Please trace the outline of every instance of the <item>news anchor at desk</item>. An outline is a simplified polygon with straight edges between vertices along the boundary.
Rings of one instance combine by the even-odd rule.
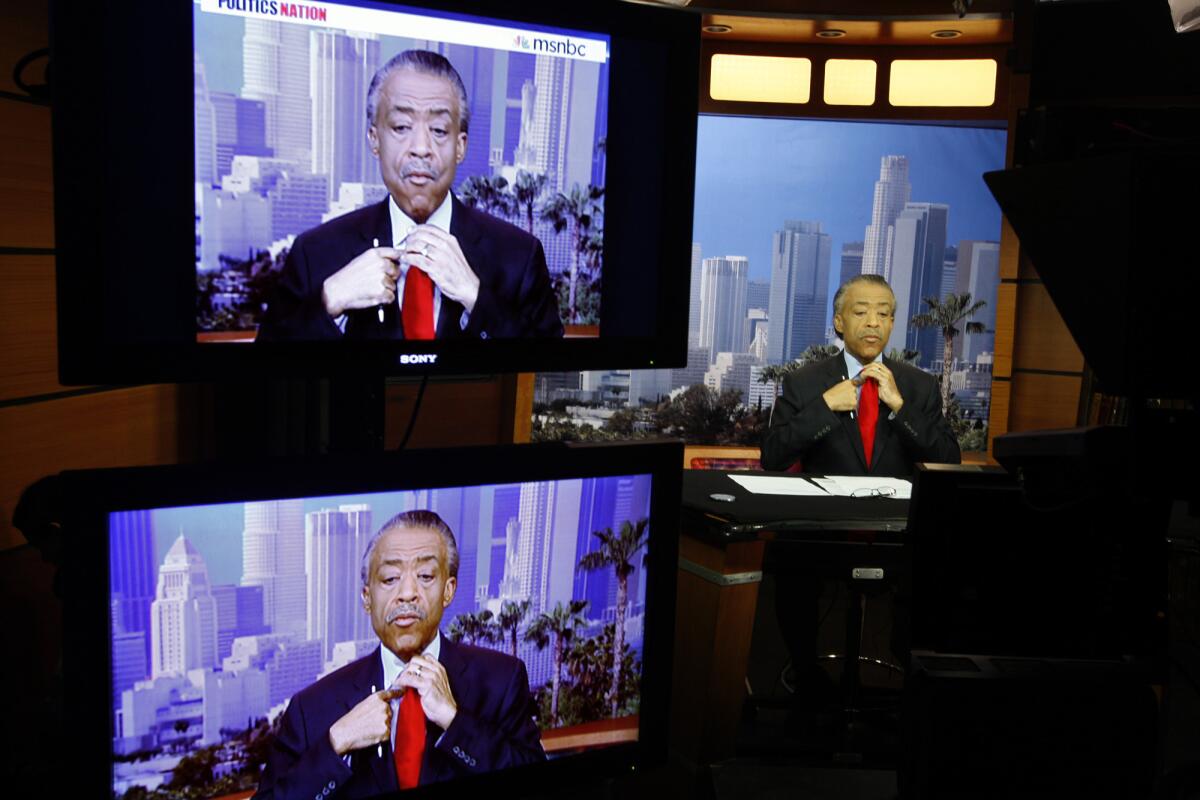
[[[805,473],[909,478],[916,462],[961,463],[958,442],[943,414],[938,382],[930,375],[914,367],[882,357],[894,326],[895,295],[881,275],[857,275],[838,288],[834,301],[834,326],[846,345],[842,353],[804,366],[785,379],[782,396],[776,400],[760,458],[765,469],[782,470],[799,461]],[[820,705],[832,692],[827,675],[817,665],[815,647],[823,570],[806,555],[786,546],[769,545],[766,558],[777,574],[776,617],[791,658],[796,685],[796,701],[802,705]],[[905,592],[901,588],[896,596],[893,617],[892,648],[901,663],[907,664],[907,620]]]
[[[785,379],[782,396],[776,400],[760,458],[765,469],[784,470],[799,460],[805,472],[828,475],[871,475],[907,478],[916,462],[961,463],[958,442],[943,415],[938,384],[932,376],[912,366],[882,357],[894,325],[895,297],[889,285],[878,275],[860,275],[846,282],[836,292],[834,302],[834,327],[845,342],[845,349],[835,356],[803,366]]]
[[[363,557],[361,600],[382,646],[297,693],[289,703],[275,732],[256,798],[364,798],[463,776],[545,760],[523,662],[505,654],[451,642],[440,635],[438,625],[456,590],[458,555],[453,533],[442,519],[430,511],[410,511],[395,516],[374,535]]]
[[[356,339],[465,339],[562,337],[563,330],[541,243],[522,229],[463,204],[449,191],[459,165],[466,156],[469,109],[465,87],[457,71],[442,55],[424,50],[405,50],[377,70],[367,93],[367,138],[390,196],[385,201],[345,214],[301,234],[295,241],[267,304],[257,341],[286,341]]]

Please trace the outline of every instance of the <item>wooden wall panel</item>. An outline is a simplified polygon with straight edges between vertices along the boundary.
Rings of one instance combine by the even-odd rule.
[[[1018,431],[1075,427],[1082,380],[1080,376],[1017,372],[1013,375],[1008,430]]]
[[[0,536],[0,549],[24,544],[24,538],[12,525],[12,511],[23,489],[39,478],[68,469],[173,463],[179,460],[181,427],[177,411],[179,390],[176,386],[147,386],[128,389],[114,390],[38,402],[0,407]]]
[[[1014,231],[1006,217],[1002,215],[1001,240],[999,262],[999,276],[1001,280],[1012,280],[1017,278],[1019,273],[1019,241]],[[1013,139],[1011,128],[1009,134],[1009,140]]]
[[[1081,373],[1084,362],[1083,357],[1042,283],[1020,284],[1018,289],[1016,327],[1021,332],[1016,338],[1013,354],[1013,363],[1028,369]]]
[[[997,289],[994,345],[995,349],[993,369],[993,376],[1009,377],[1012,373],[1017,297],[1017,286],[1012,283],[1001,283]]]
[[[57,379],[56,354],[56,315],[53,256],[0,255],[0,307],[7,310],[0,318],[0,401],[20,397],[62,391]]]
[[[501,442],[500,433],[506,422],[511,433],[512,420],[501,413],[504,380],[497,378],[483,378],[473,381],[431,381],[427,387],[408,448],[447,446],[487,445]],[[420,383],[405,382],[387,385],[386,394],[385,429],[385,448],[392,449],[398,447],[408,427]]]
[[[9,247],[52,248],[54,244],[53,213],[53,191],[50,136],[50,112],[49,107],[9,100],[0,103],[0,245]]]
[[[1009,419],[1011,407],[1011,399],[1012,383],[1008,380],[993,380],[991,387],[991,404],[989,412],[989,445],[988,452],[991,453],[991,439],[1009,431]]]

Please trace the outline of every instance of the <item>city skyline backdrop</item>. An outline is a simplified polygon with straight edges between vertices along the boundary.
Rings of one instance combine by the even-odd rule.
[[[701,246],[702,258],[741,256],[748,259],[748,281],[771,282],[772,238],[790,220],[821,222],[821,231],[829,236],[834,275],[826,287],[826,327],[832,326],[832,297],[838,286],[837,272],[843,244],[863,241],[871,219],[873,190],[880,177],[880,160],[887,155],[905,155],[909,160],[910,201],[949,205],[945,243],[955,246],[960,240],[999,241],[1001,212],[981,178],[983,172],[1004,168],[1006,130],[976,127],[701,115],[698,123],[697,164],[693,241]]]

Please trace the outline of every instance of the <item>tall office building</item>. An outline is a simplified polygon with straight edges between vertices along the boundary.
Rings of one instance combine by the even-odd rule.
[[[206,566],[203,557],[181,533],[166,555],[158,571],[156,598],[151,606],[152,677],[183,676],[188,670],[214,668],[217,663],[217,622],[216,605],[211,593]]]
[[[306,605],[305,540],[303,500],[247,502],[244,507],[243,558],[242,586],[263,586],[264,621],[273,634],[291,634],[303,637],[307,630]]]
[[[852,278],[863,273],[864,242],[845,242],[842,246],[840,261],[839,288]]]
[[[230,93],[209,92],[215,116],[216,154],[215,183],[219,186],[224,176],[231,174],[233,158],[238,155],[267,157],[272,155],[271,149],[266,146],[265,129],[265,104],[261,101],[244,99]]]
[[[479,487],[436,489],[431,492],[429,508],[440,516],[454,534],[458,551],[459,563],[456,594],[451,604],[444,610],[444,618],[449,621],[459,614],[475,611],[477,560],[479,556],[479,539],[481,492]],[[485,557],[491,554],[485,552]]]
[[[772,246],[771,289],[767,339],[768,363],[779,364],[796,359],[808,346],[825,343],[825,329],[828,283],[831,264],[831,238],[822,229],[820,221],[786,221],[782,230],[774,232]]]
[[[209,93],[204,66],[197,52],[194,56],[194,117],[195,139],[195,182],[208,187],[213,186],[219,178],[216,169],[216,128],[214,108]]]
[[[963,331],[955,340],[955,357],[969,364],[974,364],[983,353],[995,353],[996,292],[999,281],[999,242],[966,240],[959,243],[955,293],[971,293],[972,301],[982,300],[987,304],[964,322]],[[975,334],[965,332],[965,322],[978,322],[984,325],[986,332]]]
[[[366,639],[371,633],[370,619],[363,609],[360,594],[362,557],[372,532],[372,513],[368,505],[344,505],[334,509],[323,509],[305,515],[307,638],[322,642],[322,660],[331,658],[334,645],[339,642]]]
[[[157,581],[155,543],[150,511],[130,511],[111,514],[109,526],[110,548],[110,585],[114,633],[143,634],[143,664],[149,664],[151,660],[150,645],[150,607],[155,598]]]
[[[743,256],[725,256],[703,259],[701,269],[699,326],[699,346],[710,350],[710,362],[717,352],[742,352],[747,348],[744,339],[744,320],[746,316],[749,267],[748,259]]]
[[[264,101],[266,141],[277,157],[306,165],[312,162],[312,111],[310,73],[310,28],[306,26],[247,18],[243,38],[243,83],[241,96],[247,99]]]
[[[702,265],[702,249],[700,244],[693,242],[691,251],[688,332],[688,347],[699,347],[700,332],[701,269]]]
[[[239,637],[259,635],[267,632],[263,619],[262,586],[217,585],[212,587],[212,594],[216,604],[217,618],[218,664],[231,654],[233,641]]]
[[[376,35],[368,33],[345,34],[337,31],[318,29],[311,32],[310,51],[312,173],[328,175],[327,201],[337,199],[342,183],[371,183],[379,181],[379,164],[369,150],[366,135],[366,96],[372,77],[380,65],[380,43]]]
[[[524,163],[529,170],[549,176],[548,190],[552,192],[569,192],[574,185],[587,186],[592,176],[596,126],[596,94],[598,90],[600,64],[548,56],[537,56],[534,66],[533,89],[522,87],[522,105],[532,101],[532,113],[523,107],[518,165]]]
[[[895,322],[890,342],[890,347],[915,349],[921,353],[920,364],[927,367],[934,361],[941,359],[941,332],[934,328],[916,328],[910,324],[911,317],[929,310],[924,298],[940,295],[949,208],[946,204],[928,203],[908,203],[896,220],[891,270],[887,277],[896,297]]]
[[[872,208],[871,221],[866,227],[863,248],[862,274],[889,275],[889,260],[892,249],[893,227],[896,219],[903,210],[910,197],[911,185],[908,178],[909,164],[906,156],[888,155],[881,158],[880,178],[875,184]]]
[[[764,317],[769,308],[770,294],[770,285],[769,281],[759,281],[749,280],[747,284],[747,310],[759,309],[764,313]]]

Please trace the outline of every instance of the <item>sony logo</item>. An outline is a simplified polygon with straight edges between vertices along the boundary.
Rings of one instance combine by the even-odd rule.
[[[399,363],[403,365],[433,364],[437,362],[438,354],[401,354],[399,357]]]

